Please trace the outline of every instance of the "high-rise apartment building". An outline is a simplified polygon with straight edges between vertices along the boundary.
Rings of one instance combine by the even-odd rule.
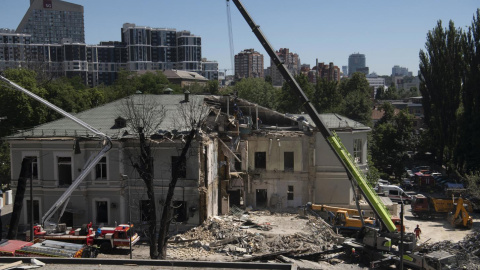
[[[180,31],[176,33],[177,44],[177,54],[176,69],[192,71],[196,72],[201,73],[202,69],[202,65],[201,60],[202,60],[201,47],[201,37],[193,35],[188,31]]]
[[[125,23],[122,28],[122,42],[126,47],[128,55],[128,60],[127,69],[132,71],[149,70],[175,69],[177,60],[177,35],[175,29],[159,28],[154,28],[142,26],[137,26],[131,23]]]
[[[358,71],[358,72],[362,72],[366,74],[368,74],[368,69],[364,69],[366,68],[366,58],[364,54],[356,53],[349,55],[348,62],[348,76],[350,76],[354,73]]]
[[[31,42],[38,44],[50,44],[61,43],[62,39],[65,38],[71,39],[74,43],[85,43],[84,22],[84,10],[83,6],[58,0],[30,0],[30,6],[17,28],[15,33],[31,34]]]
[[[264,78],[264,60],[263,55],[253,49],[245,49],[235,56],[235,81],[244,78]]]
[[[150,70],[167,70],[176,69],[195,72],[202,74],[205,69],[202,65],[201,56],[201,38],[193,35],[186,31],[178,32],[174,29],[145,27],[127,23],[122,26],[122,42],[116,41],[102,42],[98,45],[87,45],[83,43],[74,41],[70,38],[64,38],[58,43],[33,43],[33,34],[19,34],[11,30],[1,29],[0,34],[0,71],[8,68],[29,67],[47,71],[57,76],[65,76],[70,77],[77,76],[81,77],[84,83],[92,87],[101,84],[110,85],[117,79],[119,70],[139,71]],[[207,66],[209,78],[218,79],[218,62],[217,67]]]
[[[293,76],[300,74],[301,65],[299,56],[295,53],[290,52],[288,48],[281,48],[280,50],[276,51],[276,53],[287,69]],[[272,84],[275,86],[283,86],[284,79],[280,72],[271,59],[270,67],[271,65],[271,70]]]

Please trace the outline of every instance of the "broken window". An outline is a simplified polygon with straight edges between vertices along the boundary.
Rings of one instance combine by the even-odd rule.
[[[104,157],[97,163],[96,168],[96,179],[101,180],[107,180],[107,164],[106,157]]]
[[[186,158],[184,158],[179,167],[178,172],[178,178],[186,178]],[[171,159],[172,179],[173,177],[173,176],[175,168],[174,168],[176,163],[180,160],[180,157],[178,156],[172,156]]]
[[[175,201],[173,202],[174,218],[176,222],[183,222],[187,221],[187,211],[186,202],[184,201]]]
[[[294,186],[290,186],[289,184],[287,194],[287,200],[294,200]]]
[[[287,171],[293,171],[294,169],[294,152],[284,152],[284,170]]]
[[[141,200],[140,203],[140,220],[143,222],[147,222],[149,219],[149,215],[148,213],[150,208],[149,205],[150,205],[149,200]]]
[[[362,163],[362,148],[363,150],[362,144],[362,140],[360,139],[354,139],[354,146],[353,144],[354,150],[353,148],[354,159],[356,163]]]
[[[40,223],[40,215],[39,200],[33,200],[33,223],[38,224]],[[31,212],[32,208],[31,201],[29,200],[27,200],[27,217],[28,223],[31,223],[31,216],[32,218]]]
[[[71,157],[57,157],[58,175],[59,184],[60,186],[65,185],[71,185],[72,183],[72,170]]]
[[[266,152],[255,152],[254,162],[255,164],[255,169],[266,169]]]
[[[38,164],[37,157],[35,156],[27,156],[24,158],[29,159],[31,159],[31,165],[32,179],[38,180]]]
[[[108,224],[108,202],[106,201],[95,201],[96,211],[96,224],[100,224],[102,223],[104,224]]]

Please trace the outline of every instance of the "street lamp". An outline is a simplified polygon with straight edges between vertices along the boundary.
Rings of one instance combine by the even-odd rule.
[[[404,198],[400,197],[401,201],[401,205],[400,220],[400,233],[401,231],[400,237],[401,235],[400,244],[400,269],[403,270],[403,263],[404,245],[404,221],[404,204],[403,199]]]
[[[132,259],[132,243],[131,239],[132,235],[131,214],[131,197],[130,188],[129,179],[128,175],[122,174],[121,175],[122,179],[126,181],[127,181],[128,187],[128,200],[129,218],[128,224],[129,226],[129,239],[130,255],[130,259]]]

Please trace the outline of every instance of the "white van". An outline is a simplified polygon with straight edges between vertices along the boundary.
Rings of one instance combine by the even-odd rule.
[[[400,187],[393,185],[379,185],[378,188],[378,193],[385,196],[390,198],[393,201],[398,202],[402,201],[402,199],[405,204],[410,204],[412,200],[412,196],[409,195],[404,192]]]

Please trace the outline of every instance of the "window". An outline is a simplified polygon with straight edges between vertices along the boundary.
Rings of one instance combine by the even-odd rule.
[[[398,196],[399,194],[400,193],[396,190],[389,190],[389,195],[391,195]]]
[[[235,161],[234,167],[236,171],[241,171],[242,169],[242,162],[237,160],[238,159],[234,158],[234,163]],[[235,153],[236,156],[241,159],[241,154],[239,153]]]
[[[95,201],[96,213],[96,223],[99,224],[103,223],[104,224],[108,224],[108,202],[106,201]]]
[[[150,209],[149,205],[149,201],[147,200],[141,200],[140,203],[140,221],[145,222],[147,222],[149,219],[149,209]]]
[[[255,152],[254,162],[255,168],[256,169],[266,169],[266,152]]]
[[[294,198],[294,186],[290,186],[289,184],[287,194],[287,200],[293,200]]]
[[[96,178],[94,179],[101,180],[107,180],[107,164],[106,157],[104,157],[97,163],[95,172],[96,176]]]
[[[65,185],[71,185],[72,183],[72,170],[71,157],[57,157],[58,175],[59,184],[60,186]]]
[[[284,170],[287,171],[293,171],[294,169],[294,152],[284,152]]]
[[[353,148],[354,159],[356,163],[363,163],[362,158],[362,148],[363,150],[362,144],[362,140],[360,139],[354,139],[354,146],[353,144],[354,150]]]
[[[35,224],[39,224],[40,222],[40,215],[39,200],[33,200],[33,221]],[[29,200],[27,200],[27,218],[29,224],[31,221],[31,201]]]
[[[27,156],[24,158],[29,159],[31,159],[31,165],[32,179],[38,180],[38,164],[37,157],[35,156]]]
[[[186,178],[186,159],[185,157],[182,161],[179,165],[180,165],[178,169],[178,178]],[[172,156],[171,159],[172,179],[174,174],[175,169],[175,165],[180,161],[180,157],[178,156]]]

